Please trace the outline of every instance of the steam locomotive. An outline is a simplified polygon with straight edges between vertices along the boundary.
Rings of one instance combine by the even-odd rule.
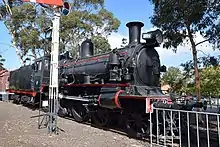
[[[145,25],[141,22],[130,22],[126,24],[129,31],[129,42],[127,46],[121,48],[117,48],[107,53],[98,55],[94,55],[94,47],[92,42],[88,39],[82,42],[80,52],[80,57],[76,59],[72,59],[67,51],[65,54],[59,55],[59,108],[58,112],[60,116],[70,116],[79,122],[84,122],[90,120],[94,124],[103,127],[107,125],[114,120],[123,125],[127,128],[128,132],[134,132],[137,134],[142,134],[149,135],[149,113],[151,113],[151,106],[155,103],[160,103],[165,106],[170,105],[172,103],[169,97],[165,96],[162,92],[160,86],[160,76],[161,72],[166,72],[166,66],[161,66],[159,55],[155,48],[159,46],[163,40],[162,32],[157,30],[142,34],[142,39],[146,41],[142,44],[140,40],[141,34],[141,28]],[[45,56],[36,60],[34,64],[24,66],[15,71],[11,72],[9,79],[9,87],[8,91],[14,93],[13,98],[16,103],[31,104],[39,104],[40,100],[48,100],[49,92],[50,66],[50,56]]]

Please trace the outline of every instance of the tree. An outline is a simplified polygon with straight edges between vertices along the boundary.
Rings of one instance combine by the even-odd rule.
[[[198,66],[198,70],[201,70],[202,68],[215,67],[219,65],[220,61],[220,56],[204,56],[197,59]],[[187,63],[182,63],[179,65],[183,67],[183,72],[184,70],[183,74],[185,78],[192,78],[193,74],[193,72],[194,68],[195,68],[192,60],[189,61],[185,62]]]
[[[16,49],[16,53],[19,59],[21,65],[22,64],[23,66],[23,61],[20,54],[19,50],[16,45],[16,42],[14,41],[15,35],[15,31],[14,31],[10,28],[9,28],[7,23],[6,23],[10,18],[12,13],[10,8],[11,4],[9,6],[6,0],[3,0],[3,3],[0,3],[0,20],[4,21],[5,26],[7,27],[12,38],[12,43],[15,49]]]
[[[164,32],[164,39],[165,37],[164,47],[168,49],[172,47],[175,52],[179,45],[183,45],[184,41],[190,44],[192,50],[194,70],[195,79],[196,87],[196,94],[199,101],[200,99],[200,79],[198,67],[197,54],[197,46],[202,43],[208,41],[213,44],[213,47],[219,47],[220,45],[219,41],[216,39],[216,35],[220,35],[220,27],[216,22],[219,16],[220,12],[220,5],[219,0],[160,0],[151,0],[154,5],[154,13],[151,19],[152,24],[157,27],[161,28]],[[196,43],[195,41],[196,33],[200,33],[205,39],[203,41]]]
[[[61,43],[65,45],[67,49],[68,50],[72,50],[74,55],[77,50],[79,43],[86,39],[87,38],[91,38],[93,42],[96,49],[96,53],[102,53],[110,50],[110,45],[108,42],[107,37],[113,32],[117,32],[120,22],[119,20],[115,18],[113,14],[100,6],[100,7],[94,10],[90,10],[89,11],[88,6],[85,6],[78,4],[75,10],[71,10],[73,11],[67,16],[62,17],[61,24],[62,25],[60,35],[61,39]]]
[[[105,52],[111,49],[107,39],[108,35],[112,32],[116,32],[120,24],[120,21],[114,17],[112,13],[103,8],[104,0],[81,0],[71,3],[72,10],[68,16],[61,16],[60,35],[60,52],[67,50],[71,50],[75,56],[79,43],[87,38],[91,38],[99,52]],[[4,22],[8,29],[12,37],[13,44],[16,49],[18,57],[20,57],[21,64],[23,64],[26,56],[32,56],[35,60],[43,52],[47,54],[50,52],[50,41],[45,39],[45,30],[52,25],[51,17],[53,13],[49,10],[39,6],[32,3],[24,3],[15,1],[11,6],[12,15],[8,14],[4,3],[0,7],[0,13]]]
[[[201,94],[208,96],[219,96],[220,94],[220,71],[219,67],[210,67],[202,69],[201,74]]]
[[[198,57],[198,62],[199,70],[201,74],[201,94],[204,95],[209,96],[213,95],[217,96],[219,91],[218,88],[218,82],[219,74],[218,69],[219,71],[220,56],[204,56],[199,58]],[[193,75],[193,72],[192,72],[194,68],[193,61],[191,60],[181,64],[181,65],[183,68],[183,74],[185,78],[188,78],[188,82],[189,81],[185,87],[183,88],[185,92],[187,92],[193,94],[194,94],[195,87],[194,84],[195,82],[191,80]]]
[[[161,81],[162,79],[162,84],[165,85],[163,84],[168,84],[172,89],[173,90],[176,92],[180,91],[181,88],[183,83],[183,77],[180,69],[176,67],[169,67],[166,73],[163,75]]]
[[[44,51],[44,31],[42,26],[45,25],[49,26],[51,25],[51,21],[49,18],[49,16],[45,15],[45,11],[41,8],[37,7],[38,6],[33,4],[27,3],[23,3],[20,1],[16,0],[12,2],[14,3],[10,3],[10,7],[5,3],[0,5],[0,12],[2,17],[1,19],[4,23],[8,30],[12,38],[12,42],[20,61],[21,65],[23,65],[26,58],[26,56],[32,57],[36,60],[37,56],[41,56],[40,52]],[[44,21],[42,21],[42,18],[44,18]],[[9,13],[9,9],[10,11],[12,13]]]
[[[91,37],[93,44],[94,42],[95,54],[97,54],[107,52],[110,50],[110,44],[109,44],[107,39],[104,37],[97,35],[99,36],[92,36],[92,39]]]

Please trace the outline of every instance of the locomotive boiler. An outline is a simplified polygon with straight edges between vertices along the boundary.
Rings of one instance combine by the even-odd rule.
[[[149,113],[151,110],[151,105],[155,102],[159,102],[169,104],[171,99],[163,94],[160,87],[160,73],[166,71],[166,67],[160,65],[160,58],[155,48],[159,46],[163,41],[162,32],[159,30],[152,31],[141,35],[141,28],[145,25],[141,22],[129,22],[127,25],[129,33],[129,44],[121,48],[116,48],[109,52],[104,54],[94,55],[94,46],[91,40],[87,39],[81,43],[80,56],[73,60],[68,53],[59,56],[59,108],[58,112],[60,116],[72,116],[76,121],[81,122],[91,120],[92,123],[101,126],[105,126],[114,120],[120,120],[119,124],[122,124],[131,132],[141,133],[146,135],[149,130],[146,126],[149,126]],[[46,56],[37,60],[32,66],[32,73],[31,78],[26,79],[26,83],[29,83],[30,90],[17,87],[16,89],[11,88],[10,90],[14,92],[16,96],[20,98],[24,97],[33,103],[39,103],[40,99],[48,99],[49,88],[49,82],[50,56]],[[8,81],[12,82],[17,80],[12,78]],[[26,94],[25,95],[24,91],[35,92]],[[144,41],[145,42],[141,42],[141,36]]]

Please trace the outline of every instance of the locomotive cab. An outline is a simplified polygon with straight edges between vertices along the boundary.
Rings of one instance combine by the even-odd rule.
[[[32,75],[32,89],[34,89],[36,91],[40,91],[41,85],[44,84],[48,85],[49,84],[50,68],[50,58],[46,56],[43,57],[38,59],[32,64],[32,70],[34,71]]]

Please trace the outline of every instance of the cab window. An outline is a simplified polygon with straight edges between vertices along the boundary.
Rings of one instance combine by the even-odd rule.
[[[38,71],[41,71],[42,67],[42,61],[38,61],[36,64],[37,69],[36,67],[37,72]]]
[[[47,58],[45,61],[44,68],[46,70],[50,70],[50,62]]]
[[[35,62],[33,65],[32,63],[32,68],[35,72],[40,71],[41,71],[42,66],[42,62],[40,61]]]

